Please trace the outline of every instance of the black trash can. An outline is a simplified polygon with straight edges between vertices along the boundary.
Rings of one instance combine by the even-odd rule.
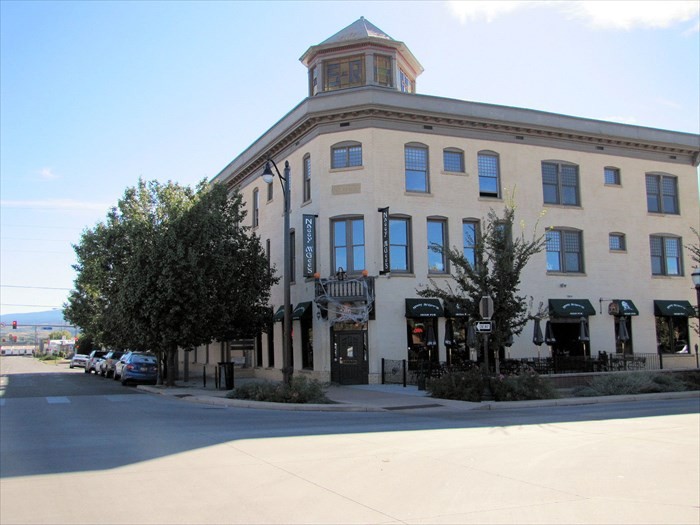
[[[221,389],[222,378],[226,390],[232,390],[234,387],[234,362],[218,362],[219,371],[218,376],[219,381],[216,388]]]

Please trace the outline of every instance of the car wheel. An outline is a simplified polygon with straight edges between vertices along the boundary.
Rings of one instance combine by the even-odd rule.
[[[87,374],[89,373],[89,369],[86,367],[85,366],[84,373]]]
[[[126,379],[122,379],[121,382],[122,386],[127,386],[128,382],[128,380]]]

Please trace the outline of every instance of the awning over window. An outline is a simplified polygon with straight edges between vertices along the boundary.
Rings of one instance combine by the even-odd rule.
[[[626,300],[619,299],[621,300],[612,300],[609,306],[608,311],[609,314],[619,316],[635,316],[639,315],[639,311],[631,300],[625,299]]]
[[[310,315],[311,311],[311,304],[310,300],[309,302],[302,302],[298,304],[292,313],[292,319],[300,319],[308,312]]]
[[[283,305],[278,308],[278,309],[273,316],[273,322],[283,321],[284,317],[284,307]]]
[[[596,311],[588,299],[549,299],[549,309],[551,317],[566,318],[577,318],[591,315],[595,315]]]
[[[443,309],[439,299],[429,298],[409,299],[405,299],[406,305],[406,312],[405,316],[408,318],[431,318],[443,316]]]
[[[677,317],[675,316],[695,317],[695,310],[689,302],[684,300],[655,300],[654,303],[655,316],[660,316]]]
[[[444,316],[448,318],[464,317],[468,317],[468,313],[463,306],[449,301],[445,301],[444,308]]]

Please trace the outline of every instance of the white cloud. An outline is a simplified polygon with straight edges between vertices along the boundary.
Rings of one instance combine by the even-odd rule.
[[[78,211],[83,212],[106,211],[111,207],[107,204],[103,203],[78,201],[70,199],[47,199],[45,200],[4,200],[0,201],[0,207],[7,208],[37,209],[44,210]]]
[[[58,175],[54,173],[53,169],[49,167],[44,167],[39,170],[38,173],[41,178],[47,180],[53,180],[58,178]]]
[[[662,28],[685,22],[693,22],[692,27],[685,32],[697,32],[700,25],[700,3],[696,0],[636,1],[619,1],[615,0],[601,1],[479,1],[451,0],[446,3],[450,11],[463,24],[469,21],[483,20],[490,22],[501,16],[506,16],[518,10],[534,8],[546,8],[558,11],[568,18],[581,20],[593,27],[605,29]]]

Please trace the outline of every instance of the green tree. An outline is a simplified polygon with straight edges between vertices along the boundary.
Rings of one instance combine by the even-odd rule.
[[[71,334],[68,330],[57,330],[49,333],[49,339],[52,340],[70,339],[72,337]]]
[[[194,189],[176,184],[140,181],[136,187],[127,189],[117,207],[110,212],[106,222],[85,233],[76,250],[78,257],[76,287],[69,299],[66,316],[109,347],[156,350],[167,362],[167,385],[174,384],[174,361],[178,348],[189,348],[214,341],[252,335],[265,328],[268,316],[269,291],[276,278],[268,269],[267,260],[258,238],[243,225],[245,214],[240,193],[229,194],[224,186],[201,183]]]
[[[522,271],[532,256],[542,251],[545,246],[545,235],[538,232],[539,218],[530,237],[526,237],[524,223],[520,223],[520,234],[515,233],[515,217],[516,207],[512,196],[507,200],[501,216],[491,209],[488,214],[481,232],[474,241],[474,266],[464,257],[463,249],[435,246],[431,249],[443,252],[450,263],[452,270],[452,281],[441,287],[431,278],[428,285],[416,290],[419,295],[425,297],[436,297],[461,306],[468,314],[470,319],[480,319],[479,305],[482,296],[492,296],[494,311],[492,317],[494,330],[489,339],[489,363],[493,363],[494,352],[503,347],[512,337],[520,334],[531,315],[528,311],[528,297],[519,294]]]

